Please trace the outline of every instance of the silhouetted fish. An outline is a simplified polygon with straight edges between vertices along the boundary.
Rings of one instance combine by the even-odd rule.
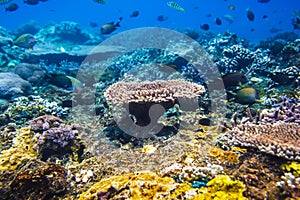
[[[222,76],[222,78],[225,88],[231,87],[234,86],[239,86],[248,82],[248,79],[247,78],[243,73],[239,72],[232,72],[234,73],[230,73]]]
[[[120,17],[118,22],[114,23],[115,22],[110,22],[103,25],[102,26],[100,30],[101,32],[101,34],[109,34],[116,30],[117,28],[115,27],[120,27],[120,23],[123,18],[121,17]]]
[[[235,6],[234,5],[230,5],[227,7],[231,10],[235,10]]]
[[[271,0],[257,0],[257,2],[262,3],[267,3]]]
[[[235,18],[235,17],[229,14],[225,14],[227,15],[223,15],[223,18],[231,24],[232,22],[233,24],[233,22]]]
[[[132,12],[130,16],[131,17],[137,17],[139,15],[139,11],[137,10],[136,10]]]
[[[167,16],[163,15],[159,15],[157,18],[158,21],[165,21],[169,18]]]
[[[217,25],[221,25],[222,23],[221,19],[217,17],[215,20],[215,21]]]
[[[31,5],[37,5],[39,2],[39,0],[24,0],[24,3]]]
[[[246,11],[247,11],[247,17],[249,21],[254,21],[255,17],[254,13],[253,12],[253,11],[248,8]]]
[[[11,3],[8,7],[5,8],[5,10],[10,12],[15,11],[20,7],[15,3]]]
[[[103,0],[92,0],[95,2],[101,4],[107,4],[109,3]]]
[[[199,27],[202,29],[206,31],[210,29],[208,28],[210,28],[208,24],[203,24]]]

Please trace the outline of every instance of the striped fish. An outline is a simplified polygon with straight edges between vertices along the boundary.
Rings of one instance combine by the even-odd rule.
[[[109,3],[103,0],[92,0],[95,2],[101,4],[107,4]],[[0,0],[0,1],[1,1],[2,0]]]
[[[0,0],[0,5],[9,3],[9,2],[13,0]]]
[[[168,6],[176,10],[181,12],[185,12],[185,9],[178,5],[178,3],[171,1],[167,3]]]

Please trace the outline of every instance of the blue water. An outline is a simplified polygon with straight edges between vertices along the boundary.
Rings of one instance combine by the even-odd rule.
[[[294,30],[291,22],[293,17],[292,10],[300,10],[300,0],[271,0],[267,3],[260,3],[255,0],[185,0],[174,0],[187,11],[185,13],[179,12],[167,6],[168,0],[107,0],[108,5],[97,4],[91,0],[49,0],[46,2],[41,2],[37,5],[28,5],[23,3],[23,0],[12,0],[19,5],[19,9],[13,12],[6,12],[5,8],[9,4],[0,5],[0,25],[8,29],[13,30],[17,29],[20,25],[24,24],[31,20],[36,20],[42,25],[51,22],[57,22],[69,20],[74,21],[80,24],[82,28],[89,28],[89,22],[96,22],[100,25],[112,21],[116,21],[120,17],[124,18],[119,29],[115,33],[126,30],[141,27],[155,26],[176,29],[192,28],[197,30],[206,31],[200,29],[200,25],[206,23],[210,25],[209,31],[216,33],[222,33],[228,30],[237,33],[238,36],[253,41],[258,41],[270,38],[276,34],[269,31],[276,29],[281,32],[294,31],[299,34],[299,30]],[[255,20],[252,22],[246,18],[246,8],[250,8],[255,13]],[[223,19],[222,15],[230,14],[235,18],[232,24]],[[138,10],[141,14],[135,18],[130,18],[129,16],[133,10]],[[157,15],[164,15],[168,17],[168,20],[161,22],[157,21]],[[215,17],[221,18],[222,22],[221,27],[215,24]],[[229,10],[228,5],[234,5],[236,10]],[[262,18],[263,15],[268,15],[267,19]],[[99,27],[93,29],[99,32]]]

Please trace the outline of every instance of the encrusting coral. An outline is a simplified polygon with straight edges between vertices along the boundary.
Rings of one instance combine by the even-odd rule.
[[[210,200],[214,199],[214,200],[218,199],[235,200],[246,200],[247,198],[243,196],[243,193],[246,189],[244,185],[241,181],[236,180],[232,180],[228,175],[217,175],[216,177],[207,183],[207,187],[206,188],[202,188],[200,189],[200,193],[193,198],[193,200]]]
[[[0,170],[14,170],[19,166],[25,162],[29,160],[37,158],[37,154],[34,148],[33,147],[34,142],[32,139],[33,133],[31,133],[29,128],[27,127],[28,128],[23,128],[19,129],[16,138],[14,138],[12,146],[8,149],[1,152],[0,159]]]
[[[168,195],[170,190],[175,188],[177,185],[173,179],[168,177],[162,178],[151,172],[142,172],[135,174],[131,173],[118,176],[113,176],[109,178],[101,180],[100,182],[96,183],[87,191],[81,194],[79,200],[100,199],[109,199],[113,197],[115,198],[136,200],[165,199]]]

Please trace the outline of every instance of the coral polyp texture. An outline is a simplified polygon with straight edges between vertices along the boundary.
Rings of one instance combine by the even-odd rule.
[[[205,92],[205,88],[203,86],[190,82],[182,80],[158,80],[153,82],[118,82],[112,85],[106,90],[105,95],[106,99],[114,104],[119,105],[123,105],[128,103],[151,102],[156,103],[169,102],[169,101],[174,102],[179,98],[186,98],[191,99],[196,97]]]
[[[259,125],[248,123],[236,126],[232,130],[228,132],[223,136],[223,140],[230,145],[240,146],[244,147],[248,147],[260,150],[262,152],[291,160],[300,160],[300,138],[299,131],[300,133],[300,128],[299,124],[293,123],[276,122],[278,123],[263,125]]]

